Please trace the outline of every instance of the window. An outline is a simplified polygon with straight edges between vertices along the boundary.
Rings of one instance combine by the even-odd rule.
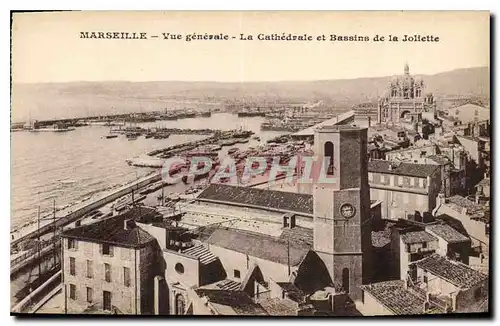
[[[102,254],[104,255],[113,256],[113,249],[111,245],[107,244],[102,244],[101,251],[102,249]]]
[[[474,113],[475,116],[478,116],[478,112],[479,113],[477,109],[476,109]]]
[[[423,281],[424,283],[428,283],[428,278],[425,274],[423,277]]]
[[[324,153],[325,159],[328,159],[328,162],[327,175],[333,175],[334,173],[334,146],[332,142],[328,141],[324,144]]]
[[[398,186],[403,186],[403,177],[401,176],[396,177],[398,178]]]
[[[177,294],[175,299],[176,307],[176,315],[184,315],[185,311],[185,301],[184,297],[180,294]]]
[[[111,301],[112,299],[111,292],[107,291],[103,291],[103,309],[106,310],[110,311],[111,309]]]
[[[93,289],[89,287],[86,288],[87,292],[87,301],[88,303],[92,303],[93,301]]]
[[[105,263],[104,265],[105,273],[105,281],[107,282],[111,282],[111,269],[110,264]]]
[[[183,274],[184,272],[184,268],[182,264],[181,263],[177,263],[175,266],[175,270],[180,274]]]
[[[240,271],[235,269],[234,272],[234,278],[238,278],[239,280],[240,276]]]
[[[474,292],[474,296],[475,300],[477,300],[481,298],[482,294],[483,290],[482,292],[482,287],[477,288]]]
[[[67,239],[67,249],[69,249],[76,250],[77,248],[77,241],[73,239]]]
[[[93,278],[93,265],[91,260],[87,260],[86,265],[87,271],[86,275],[87,273],[87,278]]]
[[[124,285],[127,287],[131,286],[130,285],[130,269],[127,267],[123,267],[124,279]]]
[[[422,248],[425,248],[423,249],[427,248],[427,242],[425,242],[422,244]]]
[[[349,293],[350,281],[349,270],[348,268],[344,268],[342,271],[342,286],[344,290],[348,293]]]
[[[75,259],[74,257],[70,257],[70,275],[76,275],[76,268],[75,263],[76,265]]]
[[[76,285],[74,284],[70,284],[69,289],[69,293],[70,299],[76,300]]]

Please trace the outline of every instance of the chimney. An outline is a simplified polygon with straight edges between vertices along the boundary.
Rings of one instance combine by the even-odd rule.
[[[124,222],[124,230],[129,230],[133,229],[136,225],[135,226],[135,221],[132,219],[125,219]]]
[[[371,118],[372,117],[368,116],[368,127],[371,127]]]
[[[289,227],[292,228],[294,228],[296,225],[296,217],[293,213],[293,215],[290,215]]]
[[[390,163],[389,164],[388,170],[391,171],[393,170],[393,166],[392,162]]]

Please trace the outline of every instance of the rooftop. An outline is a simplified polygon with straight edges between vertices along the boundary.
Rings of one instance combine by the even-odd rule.
[[[449,158],[444,155],[431,155],[427,157],[427,158],[434,161],[435,162],[440,165],[445,165],[451,163],[449,159]]]
[[[488,276],[462,263],[450,260],[437,254],[434,254],[416,262],[415,263],[418,267],[423,269],[444,280],[460,288],[470,288],[478,283],[488,279]]]
[[[236,291],[240,290],[241,286],[241,283],[228,279],[225,279],[209,284],[201,287],[199,288],[206,289],[227,290],[232,291]]]
[[[313,199],[311,195],[263,189],[216,184],[211,184],[196,198],[203,200],[211,200],[229,203],[261,207],[266,209],[270,209],[287,212],[294,212],[313,215]]]
[[[491,186],[491,182],[490,178],[485,178],[483,179],[477,183],[476,187],[479,186],[483,186],[481,187],[487,186]]]
[[[217,310],[217,312],[223,315],[267,315],[267,313],[262,306],[254,302],[251,297],[244,292],[240,291],[205,289],[200,288],[194,290],[200,298],[205,297],[210,302],[212,307]]]
[[[329,125],[342,123],[347,120],[354,117],[355,113],[354,109],[349,111],[341,114],[333,118],[324,121],[320,123],[310,127],[297,132],[292,135],[293,136],[313,136],[316,129],[326,125]]]
[[[404,282],[401,280],[393,280],[389,281],[369,284],[360,286],[360,288],[374,297],[382,305],[397,315],[410,315],[423,314],[423,311],[425,299],[410,290],[404,288]]]
[[[368,162],[368,172],[382,173],[387,174],[402,175],[407,176],[424,178],[430,176],[438,170],[439,166],[434,165],[430,164],[418,164],[402,162],[403,163],[395,164],[393,162],[382,160],[372,160]]]
[[[332,132],[351,131],[360,131],[367,128],[362,128],[352,125],[343,125],[332,124],[328,125],[324,125],[317,127],[316,131],[321,132]]]
[[[213,262],[217,260],[217,257],[207,248],[203,245],[197,245],[199,246],[194,246],[190,248],[183,251],[182,253],[194,257],[198,259],[202,265],[208,265]]]
[[[311,246],[291,241],[288,249],[288,242],[272,236],[228,228],[218,228],[213,230],[206,242],[211,245],[217,246],[258,258],[282,264],[287,265],[289,260],[291,266],[295,266],[299,264],[311,248]]]
[[[403,243],[408,244],[420,243],[425,242],[435,241],[439,240],[430,234],[424,231],[410,231],[412,232],[408,232],[401,234],[401,238],[403,242]]]
[[[139,248],[147,245],[157,240],[144,230],[135,224],[134,220],[129,221],[129,224],[127,228],[124,227],[125,221],[130,218],[130,214],[124,214],[118,216],[107,218],[97,222],[66,230],[62,234],[63,237],[73,238],[84,241],[99,243],[105,243],[121,247],[134,248]]]
[[[433,224],[435,225],[430,225],[425,228],[432,232],[446,241],[450,243],[454,243],[461,242],[470,241],[470,239],[456,230],[454,228],[447,224]]]
[[[304,301],[305,296],[304,292],[292,283],[288,282],[277,282],[277,283],[283,290],[287,295],[289,299],[290,299],[295,302],[300,303]]]
[[[270,314],[268,315],[277,316],[297,316],[297,308],[296,303],[289,299],[267,298],[259,302],[262,307]]]

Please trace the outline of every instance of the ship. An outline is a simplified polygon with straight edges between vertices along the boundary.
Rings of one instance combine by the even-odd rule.
[[[199,115],[202,117],[211,117],[211,112],[209,111],[205,111],[207,112],[203,112]]]
[[[36,123],[34,123],[29,131],[34,132],[65,132],[75,130],[75,128],[73,127],[67,127],[66,125],[60,124],[54,124],[53,126],[49,127],[44,127],[42,128],[38,127]]]
[[[237,112],[237,116],[240,117],[256,117],[260,116],[264,117],[265,115],[265,113],[264,112],[256,111],[248,111],[245,110]]]
[[[110,135],[106,135],[105,138],[108,139],[116,138],[119,136],[115,134],[108,134]]]

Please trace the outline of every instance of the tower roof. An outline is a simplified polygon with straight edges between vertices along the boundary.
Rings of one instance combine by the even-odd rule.
[[[409,66],[407,62],[406,62],[404,67],[404,71],[405,75],[409,75]]]

